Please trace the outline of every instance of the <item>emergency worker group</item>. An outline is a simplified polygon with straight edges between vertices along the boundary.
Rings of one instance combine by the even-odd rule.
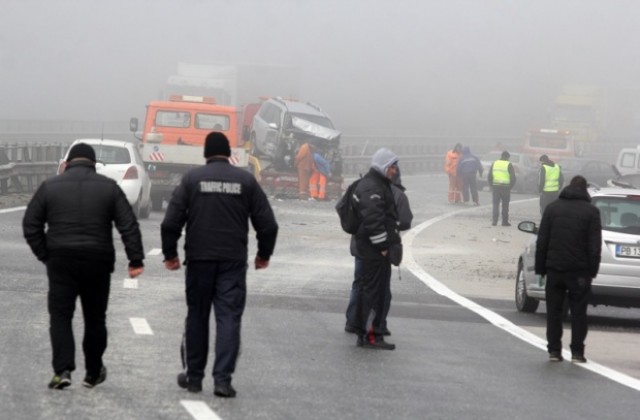
[[[189,392],[201,393],[209,353],[211,309],[215,319],[215,354],[212,371],[214,396],[231,399],[237,395],[232,382],[240,349],[242,318],[247,298],[248,244],[249,222],[256,233],[257,247],[252,264],[256,270],[267,268],[275,247],[279,227],[267,197],[253,174],[229,164],[231,149],[225,134],[213,131],[205,137],[203,157],[206,163],[186,173],[173,193],[160,227],[164,268],[173,271],[185,267],[185,292],[187,311],[180,346],[182,370],[177,376],[177,385]],[[47,301],[54,376],[49,383],[50,389],[64,389],[72,384],[71,374],[76,370],[75,347],[72,325],[76,300],[80,300],[85,325],[82,343],[85,360],[84,388],[93,388],[106,380],[108,371],[102,360],[107,347],[106,313],[115,258],[112,230],[114,225],[121,237],[129,263],[128,276],[135,278],[144,272],[144,254],[140,229],[132,208],[116,182],[95,172],[96,156],[91,146],[80,142],[69,151],[65,172],[42,182],[29,203],[23,218],[24,237],[36,258],[45,264],[49,283]],[[351,236],[350,251],[354,259],[354,277],[346,317],[345,331],[357,335],[356,346],[376,350],[394,350],[396,346],[383,337],[391,335],[386,321],[391,302],[391,267],[401,265],[403,252],[400,231],[410,229],[413,216],[400,176],[399,157],[385,146],[373,154],[369,170],[355,188],[354,197],[360,222],[357,232]],[[595,261],[594,248],[584,255],[577,267],[559,264],[552,257],[562,253],[553,242],[539,243],[535,270],[550,277],[549,302],[558,302],[564,292],[569,293],[573,312],[584,315],[578,323],[571,348],[579,362],[584,358],[584,339],[586,332],[586,303],[591,279],[597,274],[599,260]],[[540,173],[540,209],[543,219],[539,240],[554,239],[555,214],[568,217],[575,207],[589,214],[589,225],[573,223],[576,238],[584,228],[597,235],[597,209],[589,204],[585,180],[573,178],[567,190],[560,192],[564,181],[559,166],[542,155]],[[457,144],[446,155],[445,169],[449,177],[449,203],[479,203],[476,178],[484,169],[468,147]],[[487,175],[493,196],[492,225],[498,224],[501,203],[502,226],[509,226],[509,199],[516,177],[507,151],[503,151],[500,158],[493,163]],[[325,196],[322,178],[314,173],[328,171],[313,146],[306,143],[296,158],[300,179],[300,199]],[[558,315],[555,311],[548,324],[549,351],[557,362],[562,328],[558,326]],[[178,241],[185,232],[183,259],[179,256]],[[579,200],[580,206],[562,206],[562,200]],[[590,244],[599,240],[594,235]]]

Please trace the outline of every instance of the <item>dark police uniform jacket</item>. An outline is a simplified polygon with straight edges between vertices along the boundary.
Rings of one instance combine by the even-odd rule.
[[[380,252],[389,249],[391,245],[397,245],[402,242],[399,234],[398,215],[390,180],[374,169],[370,169],[357,186],[355,193],[358,198],[358,208],[361,216],[362,222],[355,236],[356,250],[359,257],[363,259],[373,259],[384,258]]]
[[[274,250],[278,228],[272,209],[264,192],[253,175],[242,169],[232,166],[226,158],[209,158],[206,165],[193,169],[184,175],[179,186],[174,191],[161,226],[162,248],[165,259],[178,257],[177,246],[183,227],[186,222],[185,261],[202,261],[247,260],[248,252],[248,219],[255,230],[258,244],[258,256],[263,259],[269,259]]]

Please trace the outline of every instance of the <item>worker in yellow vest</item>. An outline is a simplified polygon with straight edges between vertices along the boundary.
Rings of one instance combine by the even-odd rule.
[[[516,176],[513,166],[509,161],[510,155],[508,151],[503,151],[500,159],[493,162],[488,172],[488,183],[492,191],[492,202],[493,206],[492,219],[492,225],[496,226],[500,213],[500,204],[502,204],[502,226],[511,226],[509,222],[509,214],[510,192],[516,181]]]
[[[547,205],[558,198],[560,190],[562,189],[564,181],[561,167],[556,163],[550,160],[546,153],[539,157],[541,164],[539,175],[540,209],[540,213],[542,216]]]

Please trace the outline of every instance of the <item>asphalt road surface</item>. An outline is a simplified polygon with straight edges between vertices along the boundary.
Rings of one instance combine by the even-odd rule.
[[[75,322],[78,368],[73,374],[73,385],[62,392],[46,388],[51,374],[46,298],[47,287],[44,266],[35,260],[21,236],[22,211],[0,211],[0,279],[0,419],[353,419],[568,419],[635,418],[640,408],[636,378],[637,348],[619,343],[634,340],[638,330],[637,311],[605,309],[595,313],[601,325],[587,337],[587,349],[618,347],[615,370],[592,354],[597,363],[580,366],[569,363],[550,363],[536,338],[544,326],[544,306],[535,314],[517,314],[513,301],[515,265],[521,244],[514,228],[491,228],[488,208],[463,209],[446,203],[446,180],[440,176],[404,176],[415,217],[413,230],[404,237],[410,248],[400,270],[393,268],[393,299],[389,322],[396,351],[380,351],[357,348],[354,335],[344,333],[344,312],[353,275],[353,261],[348,252],[348,236],[341,231],[331,202],[271,201],[281,228],[274,258],[266,271],[249,270],[249,293],[242,334],[242,352],[233,382],[239,397],[227,401],[213,396],[210,376],[204,383],[204,392],[193,395],[177,387],[175,379],[180,367],[178,348],[185,314],[183,271],[170,272],[163,269],[159,234],[160,212],[141,222],[147,258],[145,275],[133,282],[126,279],[126,260],[120,241],[108,315],[109,345],[104,360],[110,374],[106,382],[89,391],[80,385],[84,372],[81,348],[82,322],[78,308]],[[514,222],[532,215],[531,205],[514,203],[511,217]],[[489,203],[489,194],[481,194],[481,204]],[[529,199],[533,197],[514,195],[512,200]],[[608,338],[598,339],[601,328]],[[256,251],[252,240],[250,259]]]

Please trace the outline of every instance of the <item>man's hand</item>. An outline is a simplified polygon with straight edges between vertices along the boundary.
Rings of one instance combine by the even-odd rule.
[[[128,267],[128,271],[130,279],[131,278],[135,278],[142,274],[144,271],[144,267]]]
[[[267,268],[269,264],[269,260],[267,260],[263,259],[258,256],[256,256],[254,261],[256,270]]]
[[[178,256],[174,258],[170,259],[164,261],[165,268],[172,271],[178,270],[181,266],[180,260]]]
[[[385,251],[381,251],[381,255],[386,257],[388,254],[388,250],[383,250]]]

